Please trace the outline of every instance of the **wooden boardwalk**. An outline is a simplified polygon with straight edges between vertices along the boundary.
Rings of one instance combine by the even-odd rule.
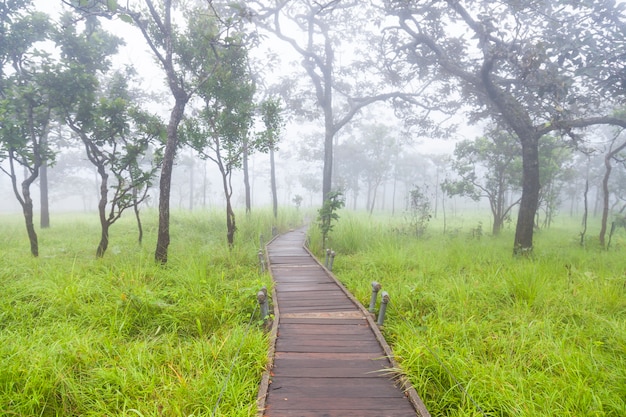
[[[273,364],[259,391],[259,416],[272,417],[383,417],[430,416],[412,387],[398,387],[400,379],[393,369],[393,361],[389,359],[390,351],[378,329],[369,315],[340,284],[304,249],[305,229],[300,229],[278,237],[268,247],[268,256],[274,283],[275,344],[271,353]]]

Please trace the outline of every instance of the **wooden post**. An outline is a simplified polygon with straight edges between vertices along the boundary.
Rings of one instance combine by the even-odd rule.
[[[387,292],[383,291],[381,294],[381,305],[378,317],[377,324],[380,326],[382,326],[384,322],[387,306],[390,300]]]
[[[368,310],[370,313],[374,313],[375,309],[377,295],[381,288],[381,284],[375,281],[374,280],[371,284],[372,288],[372,293],[370,301]]]

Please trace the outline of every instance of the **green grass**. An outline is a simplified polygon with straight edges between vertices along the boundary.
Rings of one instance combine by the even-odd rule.
[[[535,254],[530,260],[512,257],[513,231],[506,230],[499,237],[472,238],[469,229],[475,225],[471,220],[458,233],[443,235],[438,224],[431,225],[427,238],[418,240],[401,232],[401,219],[372,218],[343,213],[331,236],[331,245],[337,254],[333,271],[365,306],[369,303],[371,280],[379,281],[392,297],[384,332],[404,370],[434,416],[626,416],[626,261],[623,233],[609,252],[601,250],[590,242],[587,249],[578,246],[577,226],[559,225],[537,234]],[[311,247],[319,247],[318,232],[311,230]],[[456,386],[458,381],[471,398]]]
[[[267,359],[267,337],[259,322],[255,294],[262,285],[270,285],[269,276],[259,274],[257,253],[260,233],[269,238],[273,222],[269,212],[238,216],[239,228],[234,249],[227,249],[222,213],[172,213],[170,257],[166,267],[158,266],[153,260],[157,213],[146,213],[144,246],[138,246],[132,218],[124,219],[111,228],[111,246],[103,259],[94,259],[99,233],[96,215],[69,215],[53,218],[53,228],[39,231],[41,258],[31,258],[23,224],[18,216],[3,216],[0,220],[0,289],[0,415],[7,416],[213,416],[254,416],[257,387]],[[298,213],[282,215],[277,225],[282,231],[298,223]],[[222,400],[215,408],[223,388]]]
[[[168,266],[156,266],[153,260],[156,225],[155,212],[145,214],[145,245],[138,246],[132,218],[125,219],[111,228],[111,245],[104,259],[94,259],[99,229],[95,215],[53,217],[53,228],[39,231],[41,257],[32,259],[20,216],[0,217],[0,416],[117,416],[211,416],[227,377],[231,374],[215,416],[254,416],[257,385],[266,360],[267,338],[255,313],[255,291],[271,282],[257,271],[259,236],[270,237],[273,223],[270,213],[238,214],[239,229],[233,250],[227,250],[223,213],[172,213],[171,242]],[[531,259],[512,258],[512,231],[506,229],[502,236],[473,239],[468,231],[484,218],[449,219],[450,234],[443,235],[439,224],[431,225],[427,238],[417,240],[403,232],[402,219],[374,218],[342,213],[329,242],[337,254],[333,271],[364,304],[369,302],[370,281],[379,280],[392,299],[384,331],[404,369],[434,416],[625,416],[626,410],[626,263],[624,234],[615,236],[611,251],[601,251],[590,241],[587,248],[578,247],[577,226],[559,225],[537,234],[535,254]],[[298,225],[298,214],[290,211],[279,218],[280,231]],[[319,233],[313,227],[310,246],[320,252]],[[472,399],[456,387],[458,381]]]

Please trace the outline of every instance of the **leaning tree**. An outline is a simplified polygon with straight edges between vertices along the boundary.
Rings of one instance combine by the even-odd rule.
[[[48,134],[53,116],[56,80],[51,57],[37,48],[38,43],[45,40],[49,36],[51,27],[45,14],[29,10],[27,1],[17,1],[10,5],[4,4],[0,6],[0,163],[7,159],[8,166],[0,165],[0,170],[9,176],[15,196],[22,208],[32,256],[39,256],[38,239],[33,220],[33,200],[31,194],[31,187],[38,177],[41,167],[53,158],[45,139]],[[20,178],[22,169],[25,174]]]
[[[533,246],[534,220],[540,197],[539,145],[545,135],[559,133],[572,142],[580,141],[579,129],[598,124],[613,124],[626,126],[626,119],[613,116],[615,101],[612,96],[623,96],[626,78],[623,61],[626,50],[624,38],[625,22],[624,5],[608,0],[568,1],[520,1],[398,0],[386,0],[385,4],[389,14],[396,17],[397,25],[386,30],[390,50],[396,51],[390,58],[389,67],[396,67],[399,80],[418,76],[452,80],[455,88],[450,94],[463,97],[465,104],[471,106],[470,120],[495,119],[518,137],[522,146],[523,169],[522,193],[514,243],[514,254],[531,253]]]

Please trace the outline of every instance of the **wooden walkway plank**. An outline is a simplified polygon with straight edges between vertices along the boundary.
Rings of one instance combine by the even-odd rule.
[[[399,379],[390,356],[390,350],[367,312],[339,283],[334,276],[316,261],[304,247],[305,235],[304,228],[278,237],[267,247],[270,272],[274,281],[273,295],[275,318],[270,366],[259,391],[259,416],[268,417],[401,417],[415,416],[430,417],[414,389],[400,387]]]

